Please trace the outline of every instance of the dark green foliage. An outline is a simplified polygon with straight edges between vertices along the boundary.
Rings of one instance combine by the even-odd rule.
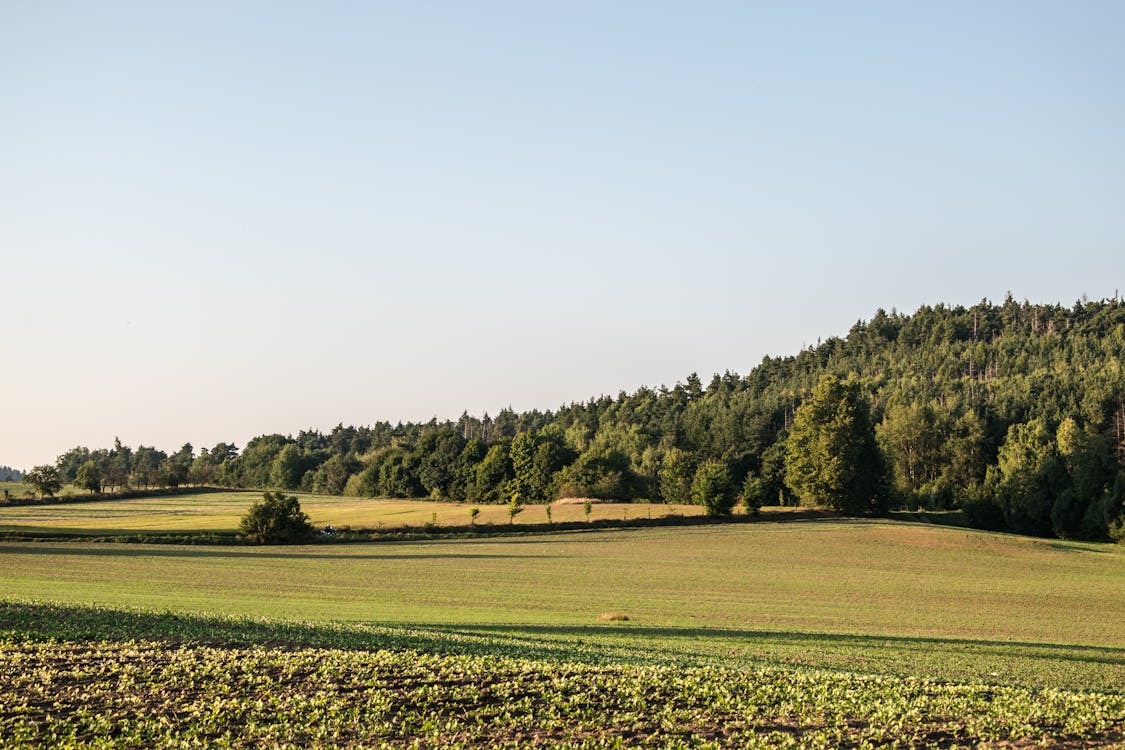
[[[243,487],[272,487],[272,472],[276,459],[286,445],[292,442],[290,438],[277,434],[255,437],[249,441],[241,454],[227,465],[224,484]]]
[[[100,493],[102,489],[102,483],[101,472],[96,463],[92,460],[88,460],[78,468],[74,482],[76,486],[94,493]]]
[[[52,465],[42,465],[34,467],[23,476],[22,481],[30,485],[43,497],[52,497],[61,490],[62,485],[58,469]]]
[[[1111,490],[1107,492],[1102,502],[1102,519],[1109,537],[1120,543],[1125,543],[1125,470],[1118,472]]]
[[[508,483],[513,477],[512,464],[509,455],[509,443],[505,441],[496,444],[491,447],[476,468],[476,480],[473,491],[473,497],[483,502],[503,502],[508,494]]]
[[[167,487],[175,488],[187,482],[189,474],[194,458],[194,449],[190,443],[185,443],[181,449],[167,458],[162,467],[162,484]]]
[[[288,444],[283,446],[272,461],[269,476],[270,486],[282,489],[298,489],[304,472],[301,449],[294,444]]]
[[[128,488],[133,454],[132,449],[122,444],[119,439],[115,437],[114,446],[108,453],[106,457],[106,465],[103,471],[103,481],[105,485],[120,489]]]
[[[758,476],[752,472],[746,474],[742,486],[740,496],[743,507],[748,514],[757,514],[762,506],[770,502],[766,483]]]
[[[234,462],[238,455],[238,448],[232,444],[219,442],[213,449],[202,448],[199,456],[194,459],[188,474],[188,481],[195,484],[221,484],[220,479],[224,467]]]
[[[424,490],[417,476],[417,458],[399,449],[392,449],[383,455],[378,474],[378,494],[395,497],[417,497],[424,495]]]
[[[709,516],[724,516],[730,514],[736,501],[735,488],[726,465],[718,461],[710,460],[701,464],[695,473],[691,486],[691,496],[694,504],[705,507]]]
[[[93,453],[87,448],[82,446],[78,446],[57,457],[55,465],[58,470],[60,476],[60,480],[64,483],[75,481],[79,468],[88,461],[93,460]]]
[[[833,376],[826,376],[813,391],[812,397],[797,410],[787,443],[786,456],[786,483],[804,505],[828,508],[851,515],[862,515],[885,510],[885,464],[875,441],[869,409],[856,384],[843,382]]]
[[[680,383],[567,404],[552,412],[503,410],[494,417],[463,414],[455,421],[334,427],[330,433],[303,430],[295,437],[269,434],[252,439],[241,453],[227,442],[201,452],[185,474],[188,483],[259,488],[275,486],[322,492],[411,497],[438,496],[463,501],[503,503],[515,490],[529,500],[545,501],[563,495],[688,502],[696,466],[710,460],[723,462],[737,482],[751,473],[760,479],[763,504],[794,504],[796,499],[785,481],[787,447],[797,412],[827,375],[848,382],[876,430],[896,502],[908,507],[964,508],[967,517],[989,524],[999,509],[1004,527],[1088,539],[1106,540],[1117,511],[1108,506],[1113,478],[1125,465],[1125,305],[1117,299],[1063,306],[1018,303],[1009,295],[1000,305],[984,301],[970,307],[924,306],[911,315],[878,310],[868,322],[858,321],[844,337],[832,337],[791,357],[768,357],[744,376],[728,372],[704,380],[694,373]],[[63,482],[74,481],[78,467],[93,459],[107,488],[182,483],[185,452],[165,457],[153,448],[131,449],[116,441],[111,450],[72,449],[56,461]],[[1000,456],[1013,426],[1037,423],[1052,444],[1053,461],[1041,460],[1032,468],[1000,467]],[[1024,435],[1015,433],[1010,458]],[[847,502],[864,506],[858,493]]]
[[[152,447],[140,445],[133,454],[131,462],[131,472],[129,481],[132,486],[141,487],[149,487],[164,486],[164,475],[161,470],[168,457],[164,452]]]
[[[330,495],[343,495],[350,475],[359,469],[360,465],[350,454],[341,456],[337,454],[330,457],[316,469],[312,471],[311,492]]]
[[[1024,424],[1012,425],[998,455],[998,467],[1000,478],[996,485],[995,495],[1003,511],[1007,527],[1021,533],[1046,535],[1051,533],[1051,509],[1057,494],[1064,489],[1062,481],[1063,468],[1057,457],[1055,446],[1044,420],[1040,418]]]
[[[784,481],[785,467],[785,450],[788,438],[788,433],[784,432],[778,435],[777,441],[761,453],[761,473],[763,505],[795,505],[796,502]]]
[[[512,464],[513,486],[523,496],[533,501],[546,501],[554,498],[556,493],[555,481],[558,472],[575,459],[575,454],[565,444],[561,435],[549,432],[536,434],[529,432],[521,432],[513,439],[509,451]]]
[[[693,457],[684,450],[673,448],[667,452],[664,456],[659,475],[659,487],[661,499],[665,502],[670,503],[687,504],[691,502],[691,486],[695,473],[696,463]]]
[[[271,544],[294,543],[307,539],[313,531],[306,514],[301,511],[297,497],[278,492],[263,492],[263,499],[253,504],[241,521],[239,529],[242,535],[259,544]]]
[[[611,500],[629,500],[636,496],[638,480],[631,468],[628,457],[620,450],[602,447],[591,449],[580,455],[578,459],[563,471],[560,478],[559,493],[561,497],[587,497]]]
[[[418,478],[424,493],[435,498],[451,496],[457,475],[457,462],[466,442],[458,432],[448,426],[432,430],[423,435],[414,452],[418,455]]]

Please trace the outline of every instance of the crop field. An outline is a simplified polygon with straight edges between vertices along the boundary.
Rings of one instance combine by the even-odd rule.
[[[215,532],[234,531],[250,505],[261,498],[261,491],[210,491],[199,493],[51,504],[0,506],[0,532],[7,530],[118,534],[142,531]],[[508,525],[512,520],[505,505],[476,505],[448,502],[340,497],[295,493],[314,526],[323,526],[388,529],[410,526],[468,526],[472,521],[470,508],[479,508],[478,525]],[[590,521],[623,520],[702,515],[700,506],[638,503],[598,503],[591,506]],[[551,508],[553,521],[561,523],[587,520],[582,503],[554,503]],[[547,522],[545,505],[527,505],[514,519],[515,524],[543,524]]]
[[[1110,744],[1125,740],[1125,696],[985,685],[953,685],[924,680],[773,668],[747,670],[544,661],[510,656],[418,651],[408,641],[393,649],[377,648],[354,632],[159,615],[5,605],[0,608],[0,669],[9,676],[0,721],[0,739],[7,746],[331,745],[393,747],[622,747],[807,747],[1009,745],[1037,743]],[[144,634],[146,640],[112,638],[121,631]],[[301,642],[326,638],[337,644],[314,646]]]
[[[1118,744],[1125,739],[1125,550],[1118,546],[1062,542],[895,521],[797,520],[778,522],[287,547],[135,545],[76,542],[0,542],[0,582],[7,604],[0,606],[0,671],[22,675],[0,717],[0,744],[270,744],[287,739],[306,744],[517,746],[533,744],[579,746],[821,746],[1070,743]]]

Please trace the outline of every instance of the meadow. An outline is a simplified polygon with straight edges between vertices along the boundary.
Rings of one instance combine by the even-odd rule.
[[[41,669],[65,694],[54,714],[42,708],[42,688],[23,681],[16,692],[25,707],[0,718],[0,739],[12,744],[117,744],[105,717],[125,722],[135,743],[203,740],[211,744],[280,741],[287,725],[309,744],[433,745],[716,746],[952,745],[1016,741],[1121,742],[1125,734],[1125,548],[1039,539],[901,521],[791,518],[741,523],[294,546],[196,546],[0,541],[0,637],[10,670]],[[122,528],[154,512],[142,498],[133,515],[82,518],[80,504],[4,508],[3,522],[43,523],[35,514],[61,510],[58,528]],[[424,523],[439,504],[336,499],[341,511],[403,515]],[[221,519],[242,492],[200,510],[200,517]],[[156,704],[137,710],[151,693]]]
[[[9,531],[90,534],[129,534],[137,532],[176,532],[209,533],[234,531],[250,505],[262,496],[261,491],[241,490],[214,490],[171,495],[83,501],[72,496],[64,503],[0,506],[0,532]],[[509,519],[507,505],[475,505],[453,502],[344,497],[291,493],[298,497],[302,509],[316,527],[394,529],[409,526],[461,527],[472,525],[546,524],[547,518],[545,505],[528,505],[513,519]],[[700,506],[644,503],[594,503],[588,519],[580,502],[551,504],[552,521],[559,523],[594,521],[612,521],[704,515]],[[469,513],[475,506],[480,515],[474,520]]]

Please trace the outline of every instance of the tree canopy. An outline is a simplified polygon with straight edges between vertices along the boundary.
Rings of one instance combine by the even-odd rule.
[[[175,482],[311,492],[446,498],[459,501],[505,503],[515,491],[531,502],[566,496],[689,502],[697,468],[710,461],[724,465],[733,483],[765,504],[807,502],[859,513],[876,512],[884,505],[965,510],[968,517],[1001,528],[1089,539],[1106,539],[1123,518],[1114,490],[1125,466],[1125,306],[1119,299],[1077,302],[1071,307],[1016,302],[1010,295],[998,304],[983,300],[974,306],[923,306],[912,314],[880,310],[839,337],[831,337],[792,356],[768,357],[744,375],[727,372],[704,380],[694,373],[672,386],[647,387],[563,405],[553,411],[505,409],[493,416],[463,414],[455,420],[349,426],[254,437],[241,450],[231,443],[169,455],[148,447],[74,448],[56,462],[62,481],[72,483],[84,462],[95,461],[105,487],[174,486]]]
[[[826,508],[853,515],[881,512],[886,506],[885,481],[886,475],[883,457],[876,444],[869,408],[856,383],[846,383],[831,375],[823,378],[806,401],[796,411],[786,446],[785,480],[802,504]]]
[[[274,544],[298,542],[308,537],[313,531],[306,514],[302,512],[297,497],[278,492],[266,491],[263,495],[263,499],[253,504],[241,521],[239,530],[247,538],[259,544]]]

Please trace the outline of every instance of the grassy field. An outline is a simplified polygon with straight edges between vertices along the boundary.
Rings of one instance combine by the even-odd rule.
[[[0,496],[3,496],[3,491],[7,491],[12,498],[23,498],[31,487],[27,484],[20,481],[13,482],[11,481],[0,481]]]
[[[8,674],[0,720],[1,746],[354,745],[377,747],[686,747],[1121,746],[1125,732],[1125,547],[1028,538],[901,520],[816,519],[777,511],[751,523],[572,530],[514,535],[263,547],[0,540],[0,673]],[[258,493],[208,492],[199,494],[0,508],[0,529],[115,535],[141,531],[229,531]],[[316,525],[392,528],[467,524],[469,505],[301,496]],[[594,505],[593,519],[641,518],[697,509],[636,505]],[[505,506],[481,506],[480,524],[508,525]],[[583,520],[579,504],[554,506],[554,522]],[[515,523],[544,523],[544,507],[529,506]]]
[[[261,491],[209,491],[199,493],[53,504],[0,507],[0,531],[42,531],[111,534],[121,534],[142,531],[212,532],[233,531],[251,504],[262,497]],[[470,508],[479,507],[480,514],[475,523],[481,525],[507,525],[509,521],[507,506],[428,501],[338,497],[296,493],[303,509],[315,526],[324,526],[384,529],[431,524],[438,526],[466,526],[470,524]],[[620,520],[702,515],[700,506],[633,503],[600,503],[592,506],[590,520]],[[582,505],[555,503],[552,507],[552,521],[560,523],[586,520]],[[547,522],[545,505],[528,505],[515,519],[516,524],[542,524]]]
[[[1116,546],[1069,543],[889,521],[796,521],[790,522],[529,535],[519,537],[294,547],[197,547],[72,543],[0,543],[0,586],[8,599],[356,624],[462,636],[516,653],[563,659],[821,668],[977,682],[1117,691],[1125,681],[1125,550]],[[628,623],[599,623],[606,613],[625,613]]]

